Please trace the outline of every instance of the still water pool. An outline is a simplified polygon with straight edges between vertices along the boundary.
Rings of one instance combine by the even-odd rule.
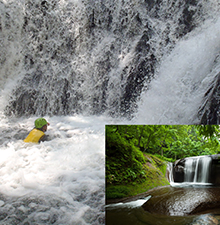
[[[131,208],[111,209],[107,209],[106,212],[106,225],[173,225],[171,224],[180,225],[209,225],[220,224],[220,214],[208,214],[189,216],[163,216],[153,215],[147,212],[141,207],[136,207],[138,208]]]

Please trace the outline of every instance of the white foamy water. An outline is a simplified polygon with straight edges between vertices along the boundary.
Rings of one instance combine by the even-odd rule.
[[[220,45],[220,41],[219,37],[220,33],[220,19],[216,21],[208,21],[201,27],[189,34],[183,40],[179,41],[171,53],[164,56],[155,79],[151,82],[149,90],[142,93],[141,100],[139,104],[139,111],[137,114],[137,120],[142,123],[153,124],[190,124],[198,122],[198,110],[202,103],[205,94],[204,90],[208,90],[210,84],[213,80],[220,70],[219,61]]]
[[[34,120],[38,117],[29,115],[71,115],[75,113],[90,115],[106,113],[114,114],[120,112],[124,96],[130,96],[138,85],[138,80],[134,84],[130,79],[130,75],[136,76],[140,69],[134,69],[139,63],[147,61],[153,56],[160,62],[161,56],[165,56],[156,79],[152,82],[150,91],[142,94],[139,106],[139,113],[135,121],[123,122],[128,123],[190,123],[196,114],[205,91],[218,70],[214,71],[212,63],[219,49],[219,21],[188,35],[187,39],[180,41],[169,56],[165,55],[173,45],[169,43],[168,50],[160,46],[167,38],[176,43],[175,31],[182,13],[184,4],[173,11],[174,17],[165,22],[163,14],[172,9],[170,1],[161,2],[158,17],[162,16],[160,21],[152,11],[150,19],[149,10],[153,2],[135,1],[90,1],[62,0],[52,1],[30,0],[5,0],[0,3],[1,18],[0,55],[0,170],[0,224],[63,224],[67,225],[104,224],[104,161],[105,147],[104,126],[110,122],[107,117],[82,116],[46,117],[51,125],[47,133],[50,137],[49,141],[37,145],[24,143],[23,139],[33,127]],[[200,2],[206,10],[215,16],[218,11],[218,5],[214,0],[209,3]],[[4,109],[10,115],[14,113],[22,117],[18,119],[3,116]],[[146,48],[150,47],[150,51],[142,51],[142,45]],[[163,33],[170,29],[170,34],[163,37]],[[142,37],[144,42],[149,39],[149,43],[142,43]],[[211,3],[213,10],[208,10]],[[155,67],[153,62],[149,66]],[[209,74],[211,67],[213,72]]]
[[[173,178],[173,165],[172,163],[168,163],[167,172],[168,170],[168,177],[167,177],[169,181],[171,186],[176,187],[184,187],[195,186],[193,187],[200,186],[209,186],[213,185],[212,183],[208,183],[210,179],[209,179],[211,167],[212,160],[211,157],[207,156],[198,156],[196,157],[190,157],[185,159],[184,176],[184,182],[175,182]]]
[[[58,117],[46,118],[50,123],[47,133],[51,140],[38,144],[24,143],[23,139],[33,127],[33,122],[37,118],[33,117],[26,119],[23,118],[10,120],[6,118],[0,118],[1,143],[0,154],[0,211],[1,217],[0,224],[104,224],[104,197],[105,193],[104,178],[104,122],[106,122],[106,118],[100,117]]]
[[[105,207],[109,209],[124,208],[136,208],[140,207],[152,197],[150,195],[145,198],[143,199],[140,199],[124,203],[121,202],[121,203],[110,204]]]

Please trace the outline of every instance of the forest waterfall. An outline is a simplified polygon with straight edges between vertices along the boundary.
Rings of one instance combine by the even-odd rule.
[[[211,157],[201,156],[203,157],[196,157],[186,158],[185,167],[185,173],[184,182],[201,183],[208,183],[210,173],[211,165],[212,160]]]
[[[35,0],[17,1],[5,0],[0,3],[1,19],[0,24],[1,34],[0,38],[1,48],[0,62],[1,66],[0,70],[1,78],[0,83],[2,108],[7,115],[25,116],[34,115],[71,115],[69,114],[98,115],[102,114],[118,117],[135,118],[137,122],[156,123],[217,123],[218,104],[214,104],[218,97],[218,84],[220,41],[218,37],[220,33],[218,16],[220,7],[217,1],[188,0],[156,1],[114,1],[55,0],[51,1]]]
[[[219,181],[218,177],[219,171],[219,155],[217,154],[218,155],[213,155],[199,156],[189,157],[181,159],[178,160],[173,163],[168,163],[167,168],[167,178],[171,185],[171,186],[194,185],[219,185]]]

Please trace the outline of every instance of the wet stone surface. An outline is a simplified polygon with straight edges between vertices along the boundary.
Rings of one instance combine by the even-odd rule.
[[[169,187],[165,187],[165,188],[157,190],[151,193],[152,198],[142,206],[144,210],[149,212],[153,214],[157,214],[175,216],[182,216],[199,214],[213,212],[213,210],[217,210],[220,206],[220,188],[216,187],[209,187],[199,188],[191,187],[185,188]]]
[[[218,216],[214,215],[203,215],[198,218],[196,219],[195,220],[192,224],[193,225],[218,225],[220,222],[219,214]]]

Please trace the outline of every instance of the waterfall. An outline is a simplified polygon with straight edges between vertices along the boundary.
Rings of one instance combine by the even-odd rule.
[[[203,156],[199,157],[196,157],[186,158],[185,165],[185,173],[184,182],[197,183],[209,183],[209,177],[210,173],[211,165],[212,160],[211,157]]]
[[[198,110],[203,104],[204,97],[218,71],[218,62],[219,46],[218,37],[219,29],[218,14],[220,7],[216,1],[205,2],[201,0],[195,1],[182,0],[162,1],[112,1],[56,0],[52,1],[32,0],[23,1],[4,0],[0,4],[1,19],[0,24],[1,33],[0,40],[1,45],[0,68],[1,79],[0,81],[2,109],[6,115],[26,116],[35,115],[71,115],[75,114],[92,115],[104,114],[116,117],[136,117],[136,121],[151,123],[164,123],[199,122]],[[205,104],[205,108],[200,109],[208,110],[209,104]]]
[[[184,181],[187,182],[191,182],[194,180],[193,176],[194,178],[193,173],[195,172],[193,165],[195,161],[194,159],[190,158],[186,160],[185,165],[185,174]]]
[[[167,171],[166,176],[171,185],[174,183],[173,174],[173,163],[169,163],[171,162],[167,163],[167,170],[166,168]]]
[[[200,123],[200,120],[206,110],[211,111],[209,114],[213,113],[212,117],[218,117],[216,114],[216,109],[218,112],[218,106],[212,104],[212,109],[209,108],[211,104],[210,99],[218,102],[217,97],[218,96],[217,91],[220,68],[219,60],[220,46],[220,41],[218,37],[220,33],[220,19],[214,22],[208,21],[203,24],[202,31],[200,27],[197,31],[191,32],[186,38],[178,42],[172,51],[167,57],[163,59],[158,69],[158,72],[155,79],[151,82],[149,90],[141,94],[141,100],[139,103],[139,110],[137,114],[137,118],[144,118],[144,122],[150,124],[160,123],[161,124],[167,123],[172,124],[189,124]],[[218,124],[218,118],[212,119],[211,123]],[[204,119],[204,123],[208,123],[207,119]],[[209,89],[209,93],[204,93],[204,89],[208,92]],[[198,108],[201,111],[198,113]]]

